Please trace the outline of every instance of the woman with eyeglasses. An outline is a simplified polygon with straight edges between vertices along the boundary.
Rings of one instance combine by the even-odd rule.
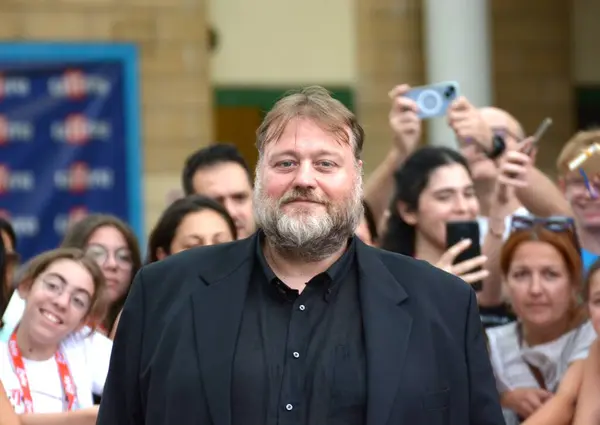
[[[106,317],[99,326],[99,331],[108,336],[111,332],[117,317],[125,302],[133,278],[142,264],[139,245],[136,236],[130,227],[121,220],[114,216],[101,214],[93,214],[85,217],[70,227],[64,237],[61,247],[69,247],[82,249],[99,264],[106,280],[108,297],[110,302],[108,312]]]
[[[495,374],[507,425],[525,423],[529,425],[541,423],[545,425],[558,424],[564,419],[555,413],[548,418],[548,411],[564,413],[564,394],[577,378],[583,366],[582,360],[586,358],[590,347],[596,336],[581,299],[582,265],[579,247],[572,219],[564,217],[539,218],[535,217],[514,217],[512,221],[512,231],[501,252],[500,265],[507,295],[517,318],[516,322],[487,330],[491,361]]]
[[[26,303],[24,313],[17,327],[12,331],[9,341],[0,343],[0,379],[13,410],[21,416],[21,423],[37,424],[64,423],[66,416],[45,416],[40,414],[59,413],[63,412],[78,423],[94,423],[97,410],[93,405],[93,395],[102,393],[108,370],[112,345],[111,341],[93,332],[94,327],[104,315],[107,307],[105,279],[97,263],[79,249],[56,249],[39,255],[30,261],[20,278],[17,290]]]

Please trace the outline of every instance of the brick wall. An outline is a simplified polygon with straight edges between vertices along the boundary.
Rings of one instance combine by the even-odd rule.
[[[357,0],[357,73],[356,98],[357,112],[366,134],[364,158],[366,173],[372,171],[384,157],[391,145],[391,132],[388,122],[388,115],[390,107],[390,101],[387,94],[391,88],[400,83],[408,83],[414,86],[423,84],[424,74],[421,28],[421,0]]]
[[[562,146],[571,136],[575,128],[575,117],[571,53],[572,46],[571,17],[571,2],[563,0],[537,0],[533,1],[511,0],[492,0],[493,18],[492,22],[495,94],[496,105],[511,112],[523,125],[528,133],[533,133],[543,118],[548,116],[553,118],[554,124],[541,142],[537,160],[538,167],[554,176],[556,158]]]
[[[171,189],[179,186],[179,175],[185,156],[192,150],[210,142],[212,137],[212,97],[210,89],[206,23],[206,0],[56,0],[50,1],[28,0],[5,0],[0,3],[0,40],[43,40],[75,42],[84,41],[108,42],[113,41],[135,42],[140,47],[143,137],[145,171],[144,175],[146,214],[146,228],[150,230],[165,205],[165,195]]]
[[[495,105],[508,110],[520,120],[528,132],[533,132],[544,117],[549,116],[554,119],[554,125],[545,137],[538,156],[538,165],[547,172],[554,175],[554,163],[561,146],[572,134],[574,127],[573,93],[571,71],[571,3],[564,0],[489,0],[491,9],[493,74]],[[373,170],[389,147],[390,132],[387,120],[389,109],[388,90],[396,84],[406,82],[416,85],[424,82],[424,64],[422,30],[422,0],[357,0],[358,73],[357,94],[357,109],[367,134],[365,158],[367,171]]]

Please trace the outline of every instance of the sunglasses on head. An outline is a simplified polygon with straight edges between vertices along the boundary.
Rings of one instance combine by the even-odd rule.
[[[564,216],[537,217],[531,216],[513,216],[511,224],[511,231],[524,230],[528,230],[534,227],[538,226],[554,232],[575,231],[575,226],[573,218]]]
[[[576,247],[580,250],[579,242],[576,234],[575,223],[573,217],[561,216],[540,217],[530,216],[513,216],[511,223],[511,233],[517,231],[530,230],[536,227],[540,227],[549,231],[557,233],[568,232],[572,237]]]

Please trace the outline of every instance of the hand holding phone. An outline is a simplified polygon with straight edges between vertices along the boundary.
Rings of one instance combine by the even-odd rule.
[[[553,123],[552,118],[546,117],[540,124],[536,131],[531,138],[526,139],[525,146],[520,150],[530,156],[533,153],[534,149],[537,149],[539,142],[543,136],[549,128]]]
[[[416,103],[418,110],[417,114],[420,119],[427,119],[446,115],[450,105],[459,95],[459,86],[457,82],[453,81],[449,81],[423,86],[413,88],[403,95]]]
[[[481,253],[479,225],[476,221],[455,221],[446,223],[446,244],[448,249],[442,256],[436,266],[463,279],[466,282],[474,286],[474,290],[480,290],[482,285],[482,281],[489,275],[488,271],[482,268],[487,260]]]
[[[418,106],[414,100],[405,96],[411,89],[409,85],[403,84],[393,88],[388,94],[392,102],[391,109],[389,115],[389,122],[394,134],[394,142],[397,148],[403,155],[408,156],[415,150],[421,138],[422,132],[422,122],[418,115]]]

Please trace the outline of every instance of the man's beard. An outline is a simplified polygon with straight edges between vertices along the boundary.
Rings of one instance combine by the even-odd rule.
[[[295,188],[285,193],[283,197],[279,199],[270,198],[264,192],[258,172],[255,180],[254,201],[254,213],[257,226],[263,230],[272,248],[283,255],[311,262],[319,261],[330,256],[340,249],[355,231],[363,215],[362,192],[362,177],[359,170],[352,194],[341,203],[337,205],[331,203],[325,198],[316,194],[313,189]],[[285,212],[281,208],[295,200],[300,200],[319,203],[326,211],[314,211],[304,206],[295,207],[293,211]]]

